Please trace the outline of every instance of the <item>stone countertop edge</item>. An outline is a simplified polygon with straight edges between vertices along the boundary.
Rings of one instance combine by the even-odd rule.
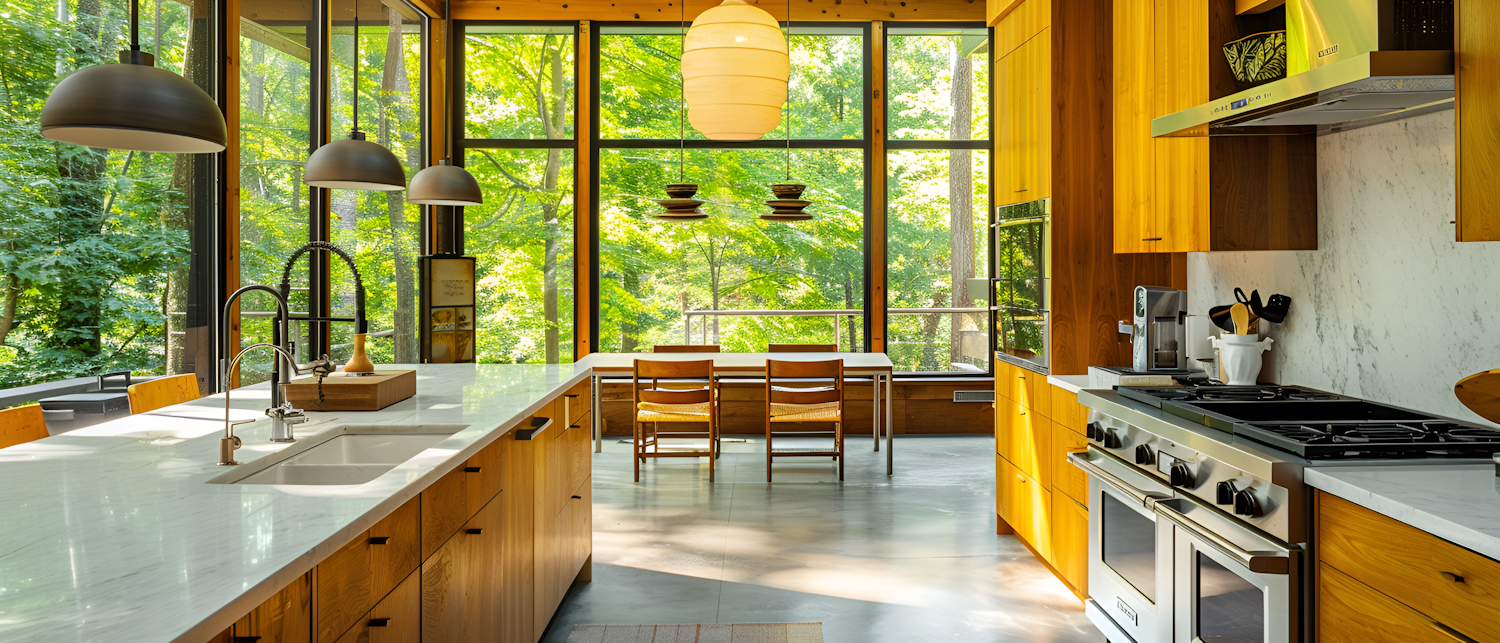
[[[1500,560],[1500,479],[1495,476],[1495,465],[1488,463],[1459,464],[1393,465],[1359,465],[1306,468],[1304,481],[1311,486],[1495,560]]]
[[[1088,388],[1088,375],[1049,375],[1047,379],[1048,383],[1062,389],[1075,394],[1080,390]]]
[[[174,643],[197,643],[213,638],[350,542],[354,537],[370,528],[423,491],[434,482],[446,475],[540,410],[547,399],[553,398],[591,378],[592,369],[576,369],[573,375],[513,416],[503,421],[460,451],[427,471],[414,481],[407,484],[329,537],[275,572],[264,581],[248,589],[237,598],[173,639]],[[414,573],[420,573],[420,564]]]

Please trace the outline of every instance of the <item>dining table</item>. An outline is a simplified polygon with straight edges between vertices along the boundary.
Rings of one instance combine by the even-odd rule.
[[[636,360],[666,361],[713,361],[712,377],[766,377],[766,361],[816,361],[843,360],[844,377],[870,377],[873,393],[873,450],[879,452],[884,437],[887,475],[893,474],[892,403],[894,365],[885,353],[826,352],[747,352],[705,353],[591,353],[574,363],[575,372],[587,369],[591,373],[592,411],[591,429],[597,453],[602,451],[603,435],[602,406],[602,384],[605,377],[630,377]]]

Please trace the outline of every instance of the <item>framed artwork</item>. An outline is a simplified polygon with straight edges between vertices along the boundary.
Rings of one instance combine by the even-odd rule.
[[[471,363],[475,361],[476,320],[475,273],[475,261],[473,257],[459,256],[424,256],[419,258],[420,286],[420,358],[423,363]]]

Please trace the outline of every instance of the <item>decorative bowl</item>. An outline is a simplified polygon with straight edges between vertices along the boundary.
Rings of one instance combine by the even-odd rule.
[[[800,197],[806,189],[807,185],[797,184],[785,184],[772,184],[771,188],[774,194],[780,199],[796,199]]]
[[[1285,30],[1257,33],[1223,45],[1223,50],[1235,79],[1242,89],[1245,89],[1286,77],[1287,69],[1287,36]]]
[[[689,183],[674,183],[665,185],[665,191],[669,197],[676,199],[685,199],[693,197],[696,193],[698,189],[698,185]]]

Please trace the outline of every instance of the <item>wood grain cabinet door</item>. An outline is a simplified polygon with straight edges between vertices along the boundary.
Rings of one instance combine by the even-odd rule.
[[[1053,566],[1078,595],[1087,596],[1088,564],[1088,509],[1067,495],[1060,493],[1055,489],[1050,496],[1051,502],[1050,523]]]
[[[317,565],[315,583],[317,607],[316,640],[320,643],[331,643],[338,640],[372,605],[375,597],[372,585],[370,557],[372,547],[368,541],[368,531],[358,537]]]
[[[1155,179],[1157,169],[1155,159],[1156,140],[1151,137],[1152,107],[1152,30],[1153,2],[1149,0],[1114,0],[1113,7],[1112,71],[1115,90],[1113,108],[1113,177],[1114,253],[1146,253],[1155,251],[1156,228]]]
[[[502,631],[504,574],[502,551],[504,519],[503,494],[479,512],[423,564],[421,589],[422,639],[423,643],[455,641],[487,641],[499,638]]]
[[[302,576],[242,618],[227,632],[214,640],[243,640],[255,638],[261,643],[308,643],[312,634],[311,612],[311,572]]]
[[[339,639],[339,643],[404,643],[421,640],[421,572],[413,571],[353,627]]]
[[[995,86],[997,123],[995,195],[997,205],[1022,203],[1049,197],[1051,184],[1050,133],[1050,29],[1044,29],[995,63]]]

